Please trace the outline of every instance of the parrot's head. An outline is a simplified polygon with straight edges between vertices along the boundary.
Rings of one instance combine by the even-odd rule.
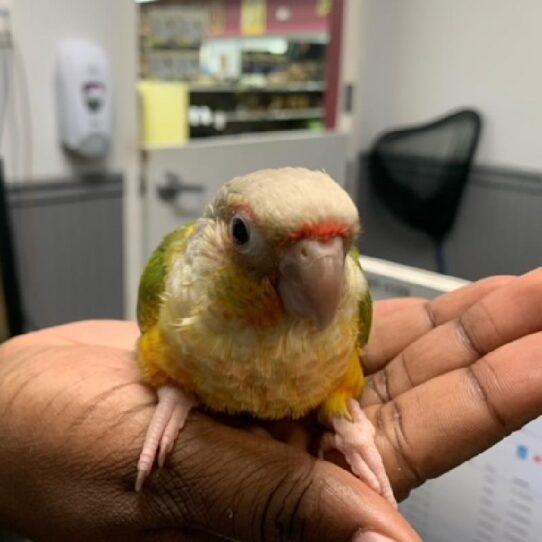
[[[327,327],[335,316],[342,295],[345,272],[345,258],[360,228],[357,209],[348,194],[326,173],[302,168],[282,168],[258,171],[232,180],[225,184],[208,210],[207,216],[219,222],[224,244],[230,252],[234,265],[242,266],[243,270],[262,278],[267,277],[275,287],[287,312],[296,317],[313,320],[320,329]]]

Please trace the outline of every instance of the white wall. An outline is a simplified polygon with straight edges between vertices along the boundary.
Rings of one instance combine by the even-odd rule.
[[[84,37],[95,40],[102,45],[110,56],[115,86],[116,117],[113,145],[106,161],[98,167],[109,172],[123,174],[124,182],[125,295],[127,316],[133,316],[138,281],[142,263],[141,250],[141,199],[139,195],[139,150],[136,85],[137,69],[137,12],[134,0],[13,0],[12,5],[12,29],[16,48],[15,67],[15,92],[11,94],[9,121],[5,128],[1,153],[6,159],[6,168],[9,181],[19,180],[36,182],[66,178],[89,169],[95,169],[97,165],[69,158],[58,143],[53,80],[55,47],[61,39],[71,37]],[[25,85],[28,89],[28,99],[25,99]]]
[[[133,9],[134,2],[130,0],[16,0],[11,3],[11,18],[15,47],[15,92],[11,94],[9,122],[4,131],[2,153],[6,159],[7,172],[10,180],[17,179],[28,180],[29,175],[36,180],[65,177],[89,167],[87,163],[68,158],[58,143],[53,80],[55,47],[61,39],[71,37],[85,37],[96,41],[103,46],[110,56],[116,80],[117,121],[112,149],[104,166],[110,171],[121,171],[125,165],[125,154],[130,145],[123,116],[126,105],[126,84],[120,77],[126,71],[123,65],[125,31],[122,27],[125,23],[122,16],[128,6]],[[135,49],[135,31],[132,31],[131,47]],[[28,89],[28,100],[25,96],[25,85]]]
[[[523,0],[519,2],[503,0],[361,0],[363,4],[362,29],[359,44],[362,54],[356,101],[357,105],[354,138],[359,148],[366,149],[382,130],[407,123],[423,122],[458,106],[475,106],[483,115],[485,123],[477,160],[480,164],[542,170],[542,67],[540,63],[542,48],[542,2],[538,0]]]

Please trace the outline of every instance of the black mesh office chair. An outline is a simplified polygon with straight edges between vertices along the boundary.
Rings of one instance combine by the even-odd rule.
[[[4,339],[18,334],[23,331],[23,320],[20,295],[15,263],[7,206],[4,189],[2,162],[0,159],[0,312],[0,342]]]
[[[369,155],[368,161],[370,182],[376,194],[395,215],[411,226],[425,232],[435,241],[437,248],[437,266],[440,272],[445,272],[442,243],[452,227],[466,182],[479,139],[482,119],[476,111],[464,109],[445,116],[435,121],[415,127],[387,132],[376,141]]]

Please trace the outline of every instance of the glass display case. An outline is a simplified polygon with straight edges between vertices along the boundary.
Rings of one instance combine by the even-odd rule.
[[[186,132],[189,139],[223,135],[302,129],[320,130],[324,128],[329,21],[332,4],[329,0],[282,0],[159,0],[154,2],[140,4],[140,76],[143,81],[179,90],[176,104],[184,92],[187,96],[184,118],[177,119],[187,125]],[[146,95],[143,107],[147,109],[161,107]],[[155,102],[160,100],[158,90],[155,95]]]

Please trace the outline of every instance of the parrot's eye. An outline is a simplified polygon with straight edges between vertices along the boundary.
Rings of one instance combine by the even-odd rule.
[[[250,230],[249,226],[244,218],[237,216],[232,219],[231,224],[231,228],[232,236],[236,245],[239,247],[242,247],[248,244],[250,240]]]
[[[253,262],[265,257],[267,245],[264,238],[249,216],[241,212],[235,214],[230,221],[229,227],[233,244],[237,252],[246,256]]]

